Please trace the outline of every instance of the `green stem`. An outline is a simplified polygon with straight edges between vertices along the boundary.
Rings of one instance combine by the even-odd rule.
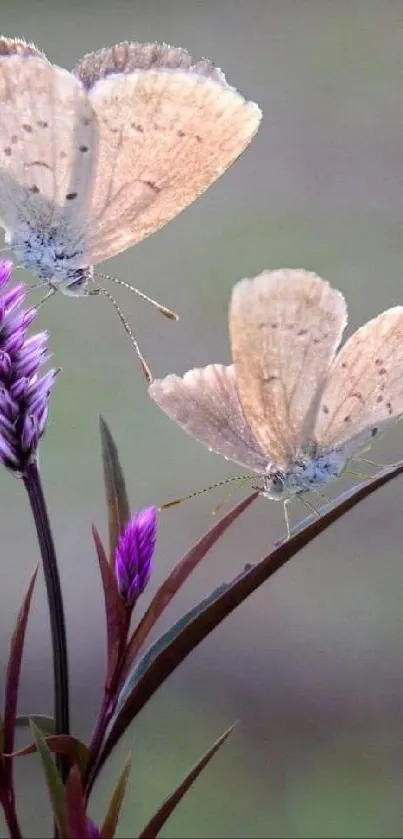
[[[69,708],[69,681],[67,647],[66,631],[62,593],[55,549],[47,508],[37,464],[34,460],[27,468],[23,477],[24,484],[27,491],[36,527],[42,560],[49,608],[52,641],[54,682],[54,703],[55,731],[57,735],[70,733]],[[58,756],[57,761],[59,769],[65,781],[68,770],[68,766],[63,756]]]

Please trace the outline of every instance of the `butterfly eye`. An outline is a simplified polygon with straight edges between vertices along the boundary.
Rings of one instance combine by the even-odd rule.
[[[282,477],[278,474],[273,474],[264,478],[263,485],[263,494],[268,498],[272,500],[279,500],[284,494],[285,489],[284,484]]]

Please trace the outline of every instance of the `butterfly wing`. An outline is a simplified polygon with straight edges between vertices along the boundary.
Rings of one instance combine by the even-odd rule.
[[[140,241],[168,222],[207,189],[243,151],[257,130],[261,116],[259,108],[246,100],[225,82],[223,75],[206,61],[193,64],[187,53],[161,45],[124,44],[86,57],[75,70],[87,88],[89,100],[98,117],[100,134],[98,168],[86,232],[87,261],[94,264],[112,256]]]
[[[81,83],[67,71],[53,65],[30,45],[1,39],[0,48],[0,216],[4,229],[12,232],[25,222],[37,230],[48,230],[53,220],[75,229],[79,223],[79,209],[85,216],[85,200],[88,196],[93,179],[93,165],[96,161],[97,147],[97,124],[95,115]]]
[[[267,465],[267,459],[263,454],[244,417],[238,396],[234,367],[215,364],[201,369],[190,370],[182,377],[170,374],[163,379],[154,381],[149,388],[149,394],[164,412],[188,433],[221,455],[257,472],[264,472]]]
[[[328,379],[321,398],[315,429],[315,437],[320,446],[326,448],[342,446],[347,458],[365,447],[380,431],[403,413],[403,306],[397,306],[384,312],[356,331],[349,339],[334,360],[329,370]]]
[[[246,418],[264,453],[272,457],[277,467],[283,468],[298,455],[311,438],[321,386],[340,340],[347,320],[346,306],[343,296],[315,274],[301,270],[282,270],[270,272],[266,271],[254,279],[241,281],[234,287],[230,308],[230,333],[240,401]]]

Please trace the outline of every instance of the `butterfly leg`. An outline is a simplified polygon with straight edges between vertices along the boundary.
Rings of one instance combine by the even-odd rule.
[[[288,510],[288,504],[290,499],[288,499],[283,502],[283,508],[286,527],[287,533],[287,540],[289,540],[291,536],[291,530],[289,517]]]
[[[151,370],[144,357],[141,351],[138,343],[129,324],[124,315],[120,307],[110,292],[102,287],[89,290],[88,294],[96,296],[102,295],[110,301],[114,307],[126,333],[128,336],[135,350],[140,362],[143,372],[148,384],[151,384],[153,377]]]
[[[51,297],[56,293],[57,289],[55,286],[51,286],[48,290],[47,292],[34,308],[37,310]]]

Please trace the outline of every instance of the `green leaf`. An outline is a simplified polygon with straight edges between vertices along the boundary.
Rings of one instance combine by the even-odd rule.
[[[106,817],[100,831],[100,835],[101,839],[110,839],[114,837],[126,788],[129,777],[131,766],[131,755],[129,754],[126,760],[118,780],[110,801]]]
[[[258,496],[259,492],[254,492],[235,506],[208,530],[204,535],[180,560],[157,591],[150,604],[132,635],[125,653],[125,663],[122,669],[123,680],[127,675],[131,665],[152,629],[173,598],[208,552],[235,520]]]
[[[130,510],[123,472],[119,460],[117,448],[110,431],[104,419],[100,417],[100,434],[106,498],[108,513],[109,531],[110,561],[113,561],[118,540],[130,518]]]
[[[53,717],[40,714],[21,714],[16,717],[16,727],[30,727],[30,720],[34,721],[44,736],[49,736],[54,734],[55,730],[55,721]]]
[[[183,797],[206,766],[231,734],[235,726],[234,724],[227,729],[213,744],[210,748],[190,771],[181,783],[171,795],[166,799],[158,810],[141,832],[138,839],[155,839],[166,822]]]
[[[60,839],[69,839],[67,827],[64,786],[60,775],[50,751],[38,726],[31,720],[30,727],[43,767],[50,797],[52,806],[53,813],[58,830]]]

